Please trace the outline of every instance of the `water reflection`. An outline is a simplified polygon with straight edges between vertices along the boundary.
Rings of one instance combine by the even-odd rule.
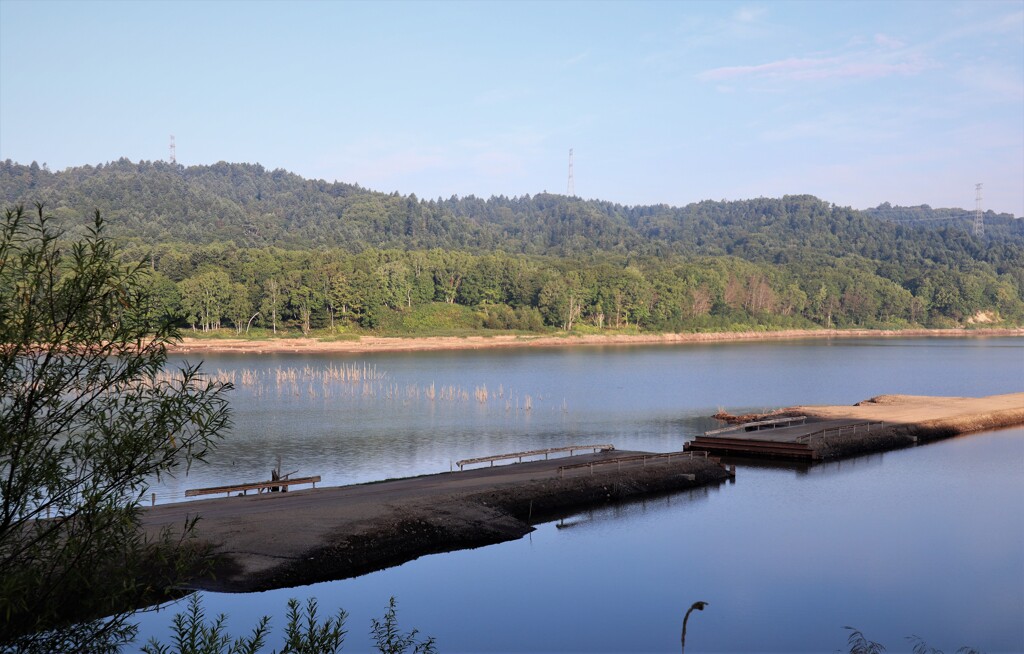
[[[185,488],[264,479],[279,455],[287,468],[322,476],[325,484],[345,484],[448,470],[452,461],[503,452],[561,446],[583,441],[611,442],[621,449],[669,451],[716,424],[707,417],[723,406],[734,412],[757,411],[795,404],[852,403],[882,393],[976,395],[1018,391],[1024,366],[1024,339],[925,339],[828,341],[451,352],[393,353],[361,356],[271,355],[207,355],[205,369],[234,375],[240,386],[231,396],[237,424],[208,465],[195,468],[187,479],[154,484],[160,502],[181,497]],[[340,373],[329,374],[325,391],[323,374],[301,381],[282,380],[282,393],[256,391],[257,385],[239,383],[248,372],[277,387],[278,371],[359,370],[359,379],[339,381]],[[459,399],[440,400],[441,388],[457,389]],[[488,388],[488,401],[480,402],[474,392]],[[435,400],[427,400],[426,389],[435,388]],[[531,411],[523,410],[526,395],[531,398]]]
[[[689,491],[579,513],[538,527],[530,538],[480,549],[427,557],[360,578],[251,595],[206,594],[209,612],[228,611],[239,633],[262,612],[280,613],[288,597],[317,596],[323,609],[351,611],[349,651],[366,651],[370,644],[361,627],[380,614],[390,595],[398,596],[402,621],[438,638],[443,652],[664,652],[677,651],[679,613],[698,597],[712,604],[686,638],[692,652],[832,652],[844,644],[842,625],[852,623],[898,652],[911,632],[923,635],[931,645],[950,652],[967,643],[989,652],[1020,651],[1024,644],[1024,591],[1019,574],[1024,568],[1024,428],[990,433],[816,467],[811,475],[782,465],[739,468],[736,484]],[[143,634],[168,624],[169,616],[146,616]]]
[[[895,652],[907,646],[904,637],[916,632],[944,652],[969,644],[989,652],[1024,651],[1024,430],[1018,428],[815,466],[740,462],[736,483],[590,511],[541,525],[528,538],[482,549],[431,556],[357,579],[253,595],[206,594],[209,613],[228,612],[239,635],[262,613],[281,615],[288,597],[317,596],[325,613],[343,607],[351,613],[348,651],[367,651],[369,618],[380,618],[391,594],[398,598],[401,623],[438,637],[442,652],[677,652],[681,612],[698,598],[712,603],[687,634],[688,652],[833,652],[845,644],[844,624],[854,624]],[[264,477],[280,453],[288,470],[298,468],[336,484],[448,470],[454,459],[583,442],[613,442],[620,450],[677,451],[684,439],[708,429],[707,417],[722,406],[738,412],[798,404],[850,404],[882,393],[984,395],[1023,390],[1024,339],[882,340],[507,352],[409,353],[364,357],[396,385],[517,388],[537,399],[529,416],[483,409],[476,400],[439,404],[356,397],[237,398],[236,429],[212,462],[181,486]],[[335,357],[208,357],[207,367],[330,365]],[[171,617],[164,613],[143,619],[143,635],[164,631]]]
[[[707,500],[714,493],[719,492],[721,485],[711,485],[682,491],[652,495],[640,498],[627,500],[608,507],[593,508],[583,512],[573,512],[555,522],[555,529],[582,528],[602,528],[605,521],[614,521],[633,518],[663,511],[683,510],[688,506]]]

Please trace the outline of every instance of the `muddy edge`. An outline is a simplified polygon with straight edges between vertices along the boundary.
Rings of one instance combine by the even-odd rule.
[[[451,494],[426,501],[414,498],[394,505],[388,515],[335,534],[324,543],[269,570],[245,575],[231,559],[221,560],[212,579],[196,580],[195,588],[224,592],[254,592],[354,577],[395,566],[425,555],[479,547],[519,539],[533,530],[535,524],[554,520],[585,509],[657,494],[674,492],[723,482],[731,478],[727,470],[712,459],[687,458],[649,464],[646,468],[626,471],[603,470],[592,475],[583,473],[562,479],[553,478],[515,484],[479,492]]]

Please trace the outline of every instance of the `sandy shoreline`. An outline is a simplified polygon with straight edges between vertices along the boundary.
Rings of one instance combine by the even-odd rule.
[[[954,436],[1024,425],[1024,392],[983,397],[952,397],[897,395],[883,395],[862,401],[853,406],[817,406],[795,407],[791,411],[828,420],[882,421],[886,427],[859,436],[855,434],[823,439],[814,444],[820,459],[839,458],[921,444]]]
[[[852,406],[801,406],[790,409],[808,415],[829,419],[839,419],[844,418],[884,422],[892,424],[914,425],[921,429],[936,428],[962,434],[1024,423],[1024,392],[979,397],[957,397],[894,395],[883,395],[859,402]]]
[[[358,340],[324,341],[312,338],[286,338],[270,340],[222,339],[200,339],[188,337],[170,348],[170,352],[250,353],[349,353],[460,350],[535,347],[619,346],[634,345],[660,345],[755,341],[778,341],[808,339],[937,337],[945,338],[1024,336],[1024,328],[989,329],[825,330],[802,330],[652,334],[623,335],[508,335],[453,337],[392,337],[362,336]]]

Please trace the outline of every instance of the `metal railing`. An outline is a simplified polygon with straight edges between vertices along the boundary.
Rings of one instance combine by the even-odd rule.
[[[466,459],[457,461],[456,464],[461,471],[464,465],[489,462],[493,468],[494,461],[517,459],[521,463],[524,457],[538,456],[543,455],[546,461],[550,454],[556,453],[569,452],[571,457],[575,451],[586,450],[591,450],[595,453],[599,451],[614,451],[614,445],[608,444],[600,444],[596,445],[574,445],[562,447],[542,449]]]
[[[233,492],[240,492],[244,495],[249,490],[256,490],[259,494],[266,490],[271,490],[279,488],[286,489],[291,485],[302,484],[311,484],[315,490],[317,483],[321,481],[321,475],[289,479],[284,478],[275,480],[196,489],[185,490],[185,497],[192,497],[201,495],[225,493],[228,497]]]
[[[796,441],[810,445],[814,436],[823,440],[829,436],[836,437],[840,436],[844,434],[850,435],[858,433],[859,429],[863,434],[874,428],[884,427],[884,421],[867,421],[857,423],[832,427],[828,427],[812,433],[797,437]]]
[[[704,432],[704,436],[710,436],[735,431],[761,431],[762,427],[769,429],[773,429],[791,426],[794,424],[803,424],[807,420],[807,416],[797,416],[795,417],[790,417],[737,424],[722,428]],[[753,427],[757,429],[750,429]]]
[[[699,456],[708,459],[708,451],[681,451],[665,453],[633,455],[582,463],[570,464],[559,466],[557,471],[559,478],[562,478],[564,471],[573,469],[588,468],[593,475],[594,468],[607,465],[616,464],[617,469],[624,463],[633,463],[639,461],[645,467],[649,461],[663,459],[667,460],[676,457],[694,458],[695,456]]]

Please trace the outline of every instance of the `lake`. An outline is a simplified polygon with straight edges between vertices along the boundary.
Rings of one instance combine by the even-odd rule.
[[[428,557],[356,579],[250,595],[203,594],[208,612],[228,612],[233,629],[246,631],[262,613],[281,617],[287,598],[316,596],[326,612],[342,607],[350,612],[347,652],[367,651],[370,617],[382,617],[389,596],[397,597],[400,625],[437,637],[441,652],[677,652],[681,614],[696,599],[711,602],[706,611],[691,616],[687,652],[832,652],[846,644],[843,625],[853,625],[894,651],[909,651],[911,633],[950,653],[965,644],[991,652],[1024,650],[1024,429],[1013,429],[958,438],[922,447],[811,467],[739,465],[736,483],[601,509],[540,526],[526,539],[475,550]],[[326,484],[342,484],[447,470],[459,458],[576,443],[613,443],[618,449],[677,450],[685,440],[717,424],[706,417],[721,407],[735,413],[796,404],[849,404],[880,394],[984,395],[1024,391],[1024,338],[966,339],[883,339],[382,354],[370,356],[207,355],[203,368],[234,379],[235,428],[211,460],[182,479],[157,483],[158,501],[175,500],[185,488],[267,478],[279,455],[285,472],[322,475]],[[141,634],[166,637],[171,612],[143,615]]]

